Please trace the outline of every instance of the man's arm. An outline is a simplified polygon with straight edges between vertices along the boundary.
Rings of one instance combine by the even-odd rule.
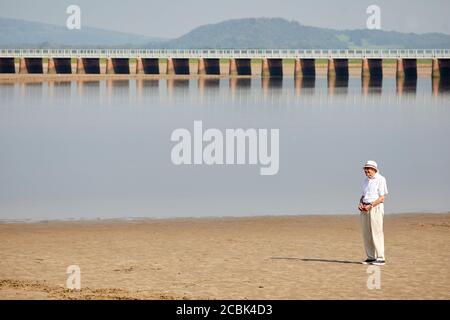
[[[364,211],[364,207],[363,202],[364,195],[362,195],[359,202],[358,207],[358,208],[360,211]]]
[[[385,199],[385,195],[381,195],[378,199],[373,202],[372,203],[371,205],[367,205],[366,208],[369,208],[366,210],[369,210],[374,207],[381,203],[383,203]]]
[[[371,208],[375,207],[376,206],[381,203],[383,203],[385,199],[385,194],[386,196],[388,192],[387,188],[386,179],[383,178],[381,181],[381,185],[379,187],[379,193],[380,195],[378,199],[373,202],[372,203],[370,207]]]

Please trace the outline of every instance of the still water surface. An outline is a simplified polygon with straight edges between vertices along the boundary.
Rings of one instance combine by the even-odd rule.
[[[360,78],[350,78],[348,83],[327,83],[327,79],[318,77],[315,81],[298,82],[291,78],[281,80],[241,79],[173,79],[80,81],[23,83],[15,82],[0,84],[0,219],[62,219],[136,217],[239,216],[301,214],[355,214],[363,177],[361,166],[368,159],[376,160],[387,180],[390,193],[385,206],[387,213],[408,212],[440,212],[450,210],[450,95],[444,86],[432,86],[431,78],[419,78],[417,83],[396,84],[395,78],[384,78],[383,82],[362,86]],[[256,165],[200,166],[174,166],[169,155],[174,144],[170,139],[171,132],[179,127],[192,130],[194,120],[202,120],[204,128],[278,128],[280,132],[280,168],[277,176],[261,176]]]

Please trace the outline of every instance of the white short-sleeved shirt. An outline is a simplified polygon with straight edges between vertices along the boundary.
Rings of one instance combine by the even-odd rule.
[[[380,196],[388,194],[387,183],[386,185],[386,180],[382,175],[377,172],[374,176],[374,177],[370,179],[366,177],[363,184],[363,202],[370,203],[371,203],[379,198]]]

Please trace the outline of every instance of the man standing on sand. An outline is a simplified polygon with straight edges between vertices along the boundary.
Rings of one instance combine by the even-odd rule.
[[[385,265],[384,246],[383,221],[384,213],[384,203],[385,197],[388,193],[386,180],[378,171],[377,162],[369,160],[363,167],[366,178],[363,185],[363,192],[358,207],[360,211],[361,222],[365,249],[367,258],[362,264]]]

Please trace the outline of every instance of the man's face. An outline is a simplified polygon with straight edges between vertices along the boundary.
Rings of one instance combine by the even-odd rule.
[[[376,170],[372,168],[364,168],[364,172],[367,177],[369,178],[373,178],[376,173]]]

